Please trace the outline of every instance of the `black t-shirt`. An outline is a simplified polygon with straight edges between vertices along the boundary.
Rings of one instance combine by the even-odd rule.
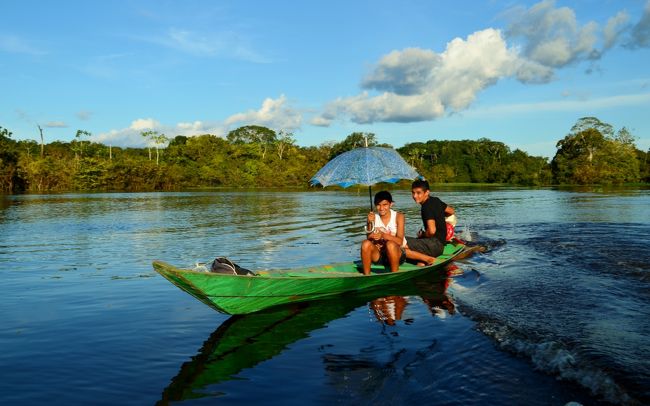
[[[424,227],[426,229],[427,220],[432,219],[434,220],[436,228],[435,238],[439,240],[443,244],[445,244],[446,236],[445,211],[447,205],[438,198],[431,196],[421,205],[421,215]]]

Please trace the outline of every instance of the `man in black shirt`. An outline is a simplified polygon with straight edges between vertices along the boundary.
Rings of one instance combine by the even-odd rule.
[[[423,223],[423,229],[418,232],[417,238],[413,237],[406,237],[407,243],[406,256],[410,259],[414,260],[424,265],[429,265],[433,263],[436,257],[442,254],[446,241],[446,228],[445,217],[455,213],[454,208],[446,204],[436,197],[430,195],[430,189],[428,181],[424,180],[415,180],[412,185],[412,197],[416,203],[421,204],[421,215]]]

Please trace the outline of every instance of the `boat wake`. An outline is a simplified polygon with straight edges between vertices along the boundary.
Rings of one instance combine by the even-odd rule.
[[[471,310],[461,307],[462,312],[476,321],[478,330],[493,339],[501,349],[530,361],[538,371],[555,376],[559,379],[574,382],[590,390],[592,394],[612,403],[634,405],[642,403],[634,399],[603,370],[594,366],[589,360],[584,360],[579,351],[562,342],[529,336],[502,322],[473,314]]]

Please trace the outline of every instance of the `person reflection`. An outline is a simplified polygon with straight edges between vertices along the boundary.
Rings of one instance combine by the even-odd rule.
[[[426,305],[432,316],[444,318],[447,314],[453,316],[456,312],[454,303],[446,293],[427,295],[422,294],[421,297],[422,301]],[[447,278],[442,283],[442,290],[444,293],[452,281],[452,278]]]
[[[451,282],[451,278],[447,278],[439,284],[424,286],[420,286],[420,291],[419,296],[433,317],[438,317],[443,318],[447,316],[456,314],[455,305],[449,296],[444,293]],[[404,311],[409,302],[408,296],[392,295],[375,299],[369,302],[369,308],[372,313],[378,322],[390,326],[394,326],[398,320],[402,320]],[[409,324],[413,319],[406,319],[404,323]]]
[[[369,306],[378,322],[393,326],[395,322],[402,319],[402,315],[408,302],[406,298],[402,296],[388,296],[386,297],[378,298],[370,302]]]

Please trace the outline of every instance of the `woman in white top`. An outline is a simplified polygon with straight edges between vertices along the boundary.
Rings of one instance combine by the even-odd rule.
[[[374,231],[367,233],[367,239],[363,241],[361,248],[361,255],[364,275],[370,275],[371,263],[381,263],[390,266],[391,272],[398,272],[399,265],[404,262],[406,256],[405,251],[406,241],[404,237],[404,230],[405,218],[403,214],[392,210],[393,201],[391,194],[387,191],[380,191],[374,197],[374,203],[377,210],[377,214],[371,211],[368,215],[368,221],[374,224]]]

